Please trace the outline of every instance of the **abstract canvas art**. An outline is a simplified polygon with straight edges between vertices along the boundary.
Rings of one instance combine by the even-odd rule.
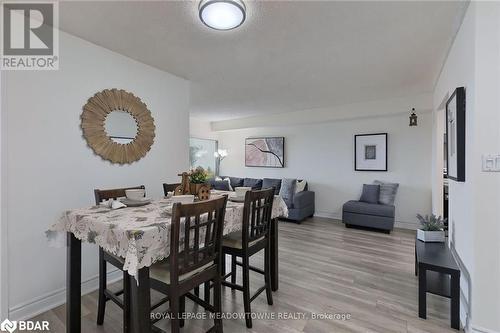
[[[261,138],[247,138],[245,141],[245,165],[248,167],[259,167],[284,168],[284,137],[263,137]]]
[[[387,171],[387,133],[378,133],[376,134],[365,134],[355,135],[355,171]]]

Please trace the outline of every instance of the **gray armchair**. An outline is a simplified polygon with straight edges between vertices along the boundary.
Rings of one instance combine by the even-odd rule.
[[[293,203],[290,208],[288,206],[289,212],[288,219],[296,221],[300,223],[305,218],[313,216],[315,211],[315,192],[306,190],[295,194],[293,199]]]

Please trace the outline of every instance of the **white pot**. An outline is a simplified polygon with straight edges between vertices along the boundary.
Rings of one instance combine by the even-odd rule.
[[[445,233],[443,230],[437,231],[426,231],[419,229],[417,229],[417,238],[422,241],[425,242],[444,242],[445,240]]]

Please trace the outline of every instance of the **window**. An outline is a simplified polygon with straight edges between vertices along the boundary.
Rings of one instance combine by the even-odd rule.
[[[202,167],[210,173],[214,175],[217,174],[218,165],[217,164],[217,159],[214,155],[218,148],[218,142],[215,140],[194,138],[190,138],[190,167],[193,169],[200,166]]]

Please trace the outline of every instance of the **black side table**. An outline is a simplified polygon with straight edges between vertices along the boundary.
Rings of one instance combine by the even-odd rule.
[[[451,319],[451,327],[455,329],[460,329],[460,269],[455,260],[446,242],[444,243],[426,243],[416,239],[415,246],[415,273],[419,278],[419,317],[426,320],[426,294],[427,292],[451,299],[450,315]]]

